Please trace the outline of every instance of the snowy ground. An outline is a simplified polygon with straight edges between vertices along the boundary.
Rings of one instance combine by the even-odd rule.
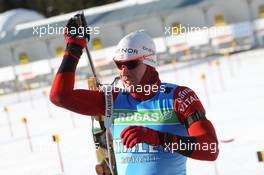
[[[220,66],[217,66],[215,62],[199,64],[188,68],[180,69],[180,64],[164,66],[160,68],[160,76],[163,81],[174,83],[187,86],[193,89],[202,101],[207,111],[207,116],[215,125],[219,140],[224,140],[235,139],[230,143],[220,143],[220,155],[215,163],[203,161],[197,161],[189,159],[187,165],[188,175],[228,175],[232,174],[247,175],[258,175],[264,173],[264,164],[257,162],[256,152],[264,149],[263,125],[264,119],[262,118],[263,114],[264,96],[264,50],[255,50],[234,55],[227,57],[219,57]],[[73,114],[65,110],[52,105],[42,93],[44,89],[40,89],[34,91],[21,94],[15,94],[1,97],[0,106],[2,109],[7,105],[10,109],[9,116],[12,123],[13,136],[11,136],[7,118],[7,113],[2,110],[0,112],[0,175],[56,175],[60,174],[71,175],[86,175],[94,174],[95,156],[91,135],[91,122],[89,117]],[[65,170],[62,174],[57,151],[57,145],[51,140],[54,134],[60,134],[60,146]],[[27,117],[28,121],[28,127],[32,138],[33,152],[31,152],[27,139],[25,126],[21,121],[22,117]],[[81,82],[75,86],[79,88],[86,88],[86,82]],[[206,79],[202,81],[201,76],[202,72],[206,75]],[[16,102],[19,97],[22,102]]]

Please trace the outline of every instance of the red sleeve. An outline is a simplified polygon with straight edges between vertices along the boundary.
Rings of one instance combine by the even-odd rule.
[[[105,103],[104,96],[103,92],[99,92],[99,90],[90,90],[78,89],[74,89],[75,77],[75,72],[67,72],[59,71],[56,75],[54,80],[53,81],[50,93],[50,98],[51,102],[58,106],[72,111],[78,113],[85,115],[95,116],[100,115],[104,115],[105,111]],[[115,100],[115,98],[118,94],[116,91],[113,95]],[[67,58],[63,58],[66,59],[74,59],[69,57]]]
[[[174,93],[174,107],[176,114],[177,112],[178,117],[181,122],[184,122],[187,117],[198,111],[205,113],[205,110],[196,94],[195,93],[194,91],[187,87],[182,86],[178,86],[180,87],[177,87]]]
[[[215,145],[215,150],[195,150],[189,155],[187,156],[189,157],[200,160],[215,160],[217,157],[219,152],[218,147],[218,143],[216,133],[214,127],[210,121],[208,120],[201,120],[193,123],[188,129],[189,137],[190,137],[194,138],[195,142],[200,144]],[[175,90],[174,95],[174,109],[180,121],[180,122],[184,123],[185,120],[197,111],[205,113],[205,110],[201,103],[201,102],[197,96],[194,91],[187,87],[180,86]]]

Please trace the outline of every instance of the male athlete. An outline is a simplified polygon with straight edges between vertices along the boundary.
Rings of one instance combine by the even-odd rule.
[[[119,72],[119,77],[125,89],[116,91],[113,87],[113,115],[112,132],[114,147],[118,175],[156,175],[160,174],[167,175],[186,175],[186,163],[187,157],[199,160],[215,161],[218,155],[218,142],[214,127],[210,121],[205,117],[205,110],[196,94],[190,88],[174,84],[162,82],[156,69],[157,63],[157,57],[154,41],[143,31],[136,31],[125,36],[119,43],[113,60],[116,65]],[[50,94],[50,100],[56,105],[81,114],[89,116],[105,115],[105,102],[104,93],[98,90],[74,89],[76,67],[83,50],[87,43],[83,37],[77,35],[73,36],[66,33],[64,35],[67,44],[63,60],[53,82]],[[66,27],[76,26],[71,18]]]

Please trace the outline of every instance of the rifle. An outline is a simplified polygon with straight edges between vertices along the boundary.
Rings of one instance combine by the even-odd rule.
[[[92,72],[92,77],[88,78],[88,86],[90,90],[94,90],[103,87],[105,93],[106,107],[106,116],[92,116],[92,130],[93,138],[94,142],[97,147],[96,152],[97,160],[101,165],[105,163],[106,163],[110,171],[108,172],[101,172],[104,174],[108,174],[117,175],[115,158],[114,155],[113,146],[113,142],[111,137],[110,130],[112,123],[112,112],[113,100],[112,93],[111,89],[109,89],[110,86],[105,87],[101,84],[100,83],[95,70],[94,64],[87,46],[86,45],[85,49],[89,62]],[[83,11],[82,13],[78,13],[77,18],[78,25],[84,27],[84,31],[86,31],[87,25]],[[90,35],[84,32],[84,36],[88,44],[90,37]],[[100,128],[95,128],[94,123],[94,119],[95,119],[99,122]],[[97,173],[100,173],[101,167],[97,165],[96,168]],[[114,83],[117,78],[116,78],[113,83]]]

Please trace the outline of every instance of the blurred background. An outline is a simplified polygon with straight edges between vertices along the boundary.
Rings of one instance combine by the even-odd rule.
[[[98,74],[102,83],[110,83],[117,72],[112,60],[116,45],[122,37],[133,31],[143,29],[152,36],[156,45],[159,59],[159,70],[162,81],[188,86],[196,92],[202,101],[207,111],[208,118],[214,122],[220,142],[220,154],[217,162],[211,162],[188,160],[187,171],[189,175],[214,175],[247,174],[258,175],[264,173],[264,157],[263,116],[262,107],[264,103],[263,96],[264,80],[263,76],[264,56],[264,0],[137,0],[117,1],[113,0],[97,1],[89,1],[33,0],[18,0],[4,1],[0,0],[0,106],[2,110],[0,114],[0,174],[6,175],[55,174],[94,174],[94,166],[96,162],[91,133],[91,122],[89,117],[83,116],[56,107],[50,103],[48,98],[51,82],[61,62],[65,46],[63,35],[63,28],[70,17],[83,10],[88,24],[91,28],[91,39],[89,43],[89,48]],[[83,54],[78,65],[76,80],[76,88],[82,88],[87,89],[87,79],[92,76],[86,54]]]

